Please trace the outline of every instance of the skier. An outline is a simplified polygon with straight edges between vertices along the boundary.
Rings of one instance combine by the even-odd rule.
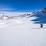
[[[40,24],[40,27],[43,28],[43,24]]]

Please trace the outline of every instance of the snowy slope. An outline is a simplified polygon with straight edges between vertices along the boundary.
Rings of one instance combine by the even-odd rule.
[[[20,18],[12,20],[0,20],[0,46],[46,46],[46,24],[43,25],[45,26],[41,29],[39,24],[32,24],[35,22],[29,21],[35,19],[34,17],[23,17],[25,18]]]
[[[46,13],[41,12],[43,11],[39,11],[35,13],[30,17],[37,17],[31,21],[34,21],[37,25],[37,23],[40,24],[41,23],[46,24]]]

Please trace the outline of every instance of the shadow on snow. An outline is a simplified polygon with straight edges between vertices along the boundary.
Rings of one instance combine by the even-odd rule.
[[[36,24],[41,24],[39,23],[46,24],[46,14],[43,14],[42,12],[38,12],[33,15],[29,17],[38,17],[35,19],[29,21],[32,21]]]

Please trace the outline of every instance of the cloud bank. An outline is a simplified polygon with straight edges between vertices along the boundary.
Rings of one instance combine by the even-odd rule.
[[[30,13],[31,15],[31,12],[10,12],[4,11],[0,11],[0,15],[4,15],[11,16],[17,16]]]

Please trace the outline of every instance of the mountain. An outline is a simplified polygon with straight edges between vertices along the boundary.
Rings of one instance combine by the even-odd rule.
[[[32,24],[35,22],[29,20],[35,19],[31,17],[32,18],[28,17],[24,17],[22,18],[18,18],[13,20],[9,19],[11,20],[0,20],[0,46],[46,46],[46,24],[44,24],[43,29],[42,27],[41,29],[39,24]]]
[[[0,16],[0,20],[8,20],[12,19],[13,21],[13,19],[22,18],[30,16],[32,14],[21,14],[23,15],[13,16],[8,16],[4,15]]]
[[[46,13],[42,12],[42,10],[40,11],[38,11],[31,16],[32,17],[37,17],[34,19],[30,21],[33,21],[37,24],[43,23],[44,25],[46,22]]]
[[[29,18],[33,18],[33,19],[29,21],[32,21],[36,24],[46,24],[46,8],[42,9],[44,10],[41,10],[29,13],[16,16],[6,16],[4,15],[0,16],[0,20],[11,20],[21,18],[25,18],[23,17]]]
[[[36,24],[36,23],[40,23],[42,21],[42,23],[43,23],[44,18],[46,20],[46,14],[41,11],[33,12],[31,14],[23,14],[23,15],[19,15],[19,16],[5,16],[5,15],[0,16],[0,46],[46,46],[46,24],[43,24],[43,28],[40,28],[40,25],[39,24]],[[39,21],[40,21],[40,22]],[[35,24],[34,23],[35,23]]]

